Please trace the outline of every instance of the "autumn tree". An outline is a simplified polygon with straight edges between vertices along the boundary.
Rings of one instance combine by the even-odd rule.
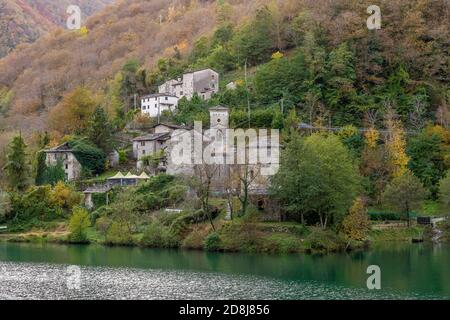
[[[65,209],[71,209],[75,206],[80,204],[82,198],[80,193],[77,193],[73,188],[73,187],[59,180],[53,188],[49,199],[51,204],[57,207]]]
[[[29,166],[27,158],[26,150],[27,146],[24,141],[21,135],[17,135],[19,136],[15,136],[8,146],[7,155],[7,160],[6,164],[4,168],[11,189],[19,191],[24,191],[29,184]]]
[[[390,109],[386,115],[385,123],[388,133],[386,141],[386,148],[389,159],[389,164],[393,177],[399,177],[406,173],[408,169],[409,158],[406,152],[406,136],[402,124],[399,120],[395,119],[395,114]]]
[[[422,202],[427,196],[427,192],[418,178],[413,175],[410,171],[407,171],[400,176],[395,177],[387,187],[383,195],[383,203],[385,207],[399,211],[407,221],[410,227],[410,216],[413,211],[421,208]]]
[[[366,240],[367,232],[370,228],[370,221],[368,213],[362,198],[357,198],[350,209],[348,215],[344,219],[341,227],[344,234],[348,241],[361,241]]]
[[[97,105],[98,99],[89,89],[82,87],[78,87],[63,98],[63,100],[54,108],[50,111],[49,120],[50,126],[55,130],[63,134],[72,134],[74,133],[79,134],[84,133],[88,125],[89,120]]]
[[[372,201],[376,204],[380,204],[382,194],[390,178],[390,170],[388,164],[388,156],[385,149],[385,145],[381,144],[380,132],[375,128],[371,126],[364,134],[364,140],[365,144],[362,152],[361,159],[360,171],[362,175],[368,178],[369,182],[366,188],[366,194],[370,196]]]

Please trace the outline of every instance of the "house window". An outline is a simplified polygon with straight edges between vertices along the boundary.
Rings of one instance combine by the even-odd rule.
[[[144,150],[142,150],[142,154],[145,155],[146,153],[146,151]]]
[[[168,99],[168,97],[165,97],[166,102]]]
[[[141,144],[142,147],[146,146],[145,145],[145,141],[142,141]]]
[[[68,170],[69,168],[68,164],[65,164],[65,169]]]
[[[183,91],[180,91],[180,96],[184,95],[183,94]]]

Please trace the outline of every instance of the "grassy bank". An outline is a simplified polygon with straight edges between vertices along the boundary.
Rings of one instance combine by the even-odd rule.
[[[369,238],[371,242],[393,241],[402,242],[410,242],[414,239],[423,239],[426,235],[426,228],[419,226],[415,226],[411,227],[399,227],[386,229],[376,230],[371,230],[369,233]]]
[[[233,221],[226,221],[219,217],[214,221],[215,231],[209,222],[203,222],[181,227],[176,232],[164,225],[158,225],[143,232],[136,233],[126,240],[112,241],[103,235],[92,226],[87,231],[88,243],[108,245],[123,245],[156,248],[173,248],[228,252],[269,253],[273,254],[288,253],[323,253],[336,252],[365,247],[370,243],[391,241],[402,242],[410,242],[414,238],[420,238],[426,233],[424,228],[416,226],[409,228],[395,228],[379,230],[371,230],[368,235],[368,241],[348,244],[343,237],[331,230],[323,230],[317,227],[306,227],[296,223],[281,223],[275,222],[267,223],[237,219]],[[60,222],[41,229],[37,228],[24,232],[0,234],[0,240],[12,242],[51,243],[70,244],[67,223]]]

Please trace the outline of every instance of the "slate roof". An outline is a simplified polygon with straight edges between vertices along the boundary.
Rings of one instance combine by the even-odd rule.
[[[60,145],[56,147],[44,150],[44,152],[49,153],[60,153],[69,152],[73,152],[73,151],[70,147],[68,143],[68,142],[65,143]]]
[[[141,96],[141,99],[147,98],[162,97],[166,97],[166,96],[168,97],[179,98],[175,95],[174,95],[167,93],[154,93],[156,94],[152,94]]]
[[[168,132],[165,132],[161,133],[149,134],[134,138],[133,141],[154,141],[156,140],[165,141],[169,139],[170,139],[170,133]]]

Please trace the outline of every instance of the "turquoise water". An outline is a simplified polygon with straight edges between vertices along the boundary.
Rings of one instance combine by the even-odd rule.
[[[0,299],[7,299],[225,299],[450,299],[450,245],[404,244],[395,245],[391,243],[375,247],[368,251],[347,254],[315,255],[275,255],[210,253],[195,251],[163,250],[119,247],[50,245],[0,243]],[[381,290],[367,290],[366,281],[369,276],[366,272],[369,265],[378,265],[381,270]],[[80,266],[80,287],[69,289],[67,283],[69,265]]]

